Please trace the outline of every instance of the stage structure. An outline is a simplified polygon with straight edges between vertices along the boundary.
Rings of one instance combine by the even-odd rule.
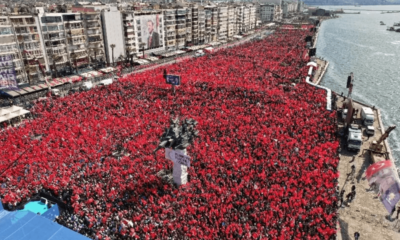
[[[169,160],[173,161],[173,172],[172,174],[174,183],[179,186],[187,183],[187,175],[188,177],[187,169],[190,165],[190,158],[187,154],[187,147],[194,142],[194,138],[198,137],[199,131],[195,129],[198,122],[192,119],[186,119],[182,121],[182,125],[181,126],[179,118],[170,120],[170,127],[166,128],[160,139],[158,147],[153,151],[156,152],[163,147],[165,150],[165,157]]]

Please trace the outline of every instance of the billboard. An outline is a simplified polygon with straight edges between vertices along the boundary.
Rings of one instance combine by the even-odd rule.
[[[14,90],[18,89],[17,84],[15,68],[13,61],[13,59],[10,55],[6,55],[4,56],[0,56],[0,89],[9,89]]]
[[[142,42],[142,43],[146,44],[144,46],[145,49],[154,49],[159,48],[164,46],[163,35],[162,18],[162,14],[154,14],[150,15],[142,15],[137,17],[140,19],[140,30]]]

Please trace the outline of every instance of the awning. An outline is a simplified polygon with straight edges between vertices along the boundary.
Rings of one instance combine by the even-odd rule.
[[[37,91],[35,90],[30,87],[26,87],[24,88],[23,89],[23,90],[29,93]]]
[[[240,39],[244,38],[243,37],[239,35],[234,35],[233,38]]]
[[[12,97],[16,97],[20,95],[18,92],[12,91],[9,91],[5,92],[6,94]]]
[[[29,93],[21,89],[19,89],[14,91],[18,93],[21,95],[23,95]]]
[[[35,86],[31,86],[29,87],[36,91],[38,91],[42,90],[42,87],[41,87],[37,85],[33,85]]]
[[[39,84],[38,86],[42,88],[43,89],[48,89],[48,88],[47,84]]]

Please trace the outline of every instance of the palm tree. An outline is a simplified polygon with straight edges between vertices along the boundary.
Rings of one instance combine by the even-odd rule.
[[[112,49],[112,61],[113,67],[115,65],[114,62],[114,48],[117,46],[115,44],[111,44],[110,46]]]

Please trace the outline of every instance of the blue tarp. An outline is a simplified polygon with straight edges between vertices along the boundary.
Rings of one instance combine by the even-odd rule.
[[[54,205],[48,210],[43,214],[40,216],[47,218],[52,221],[54,221],[56,217],[60,215],[58,205],[56,204]]]
[[[0,239],[3,240],[68,240],[86,240],[90,239],[86,237],[63,226],[62,226],[55,222],[53,222],[47,218],[33,213],[28,211],[17,211],[9,212],[4,210],[0,206]],[[53,208],[59,210],[55,206]],[[50,209],[48,212],[52,211]]]

